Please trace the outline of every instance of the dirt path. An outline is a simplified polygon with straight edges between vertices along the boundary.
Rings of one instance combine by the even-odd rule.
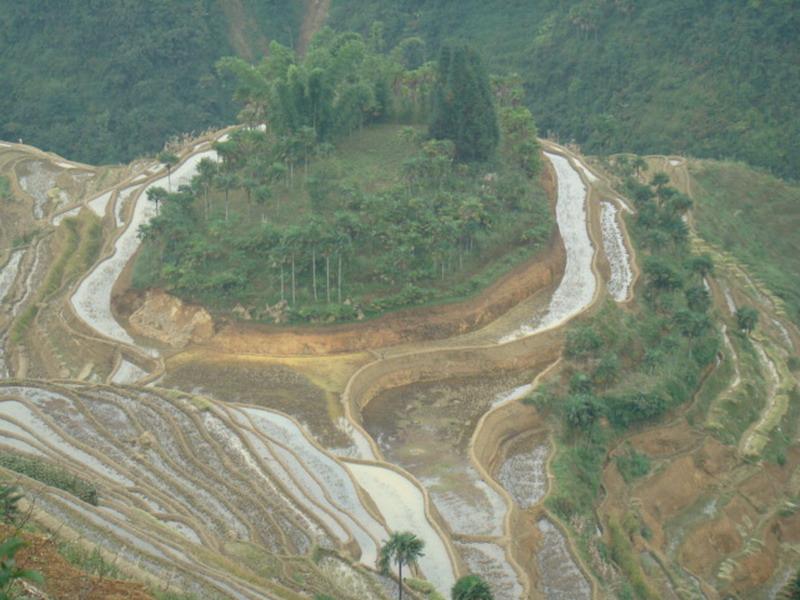
[[[331,3],[331,0],[307,0],[307,7],[301,27],[300,36],[297,46],[297,50],[300,55],[304,55],[309,44],[315,33],[323,27],[327,18]]]

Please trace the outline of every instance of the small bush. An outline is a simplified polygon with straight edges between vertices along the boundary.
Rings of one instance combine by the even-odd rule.
[[[651,466],[649,458],[646,454],[638,452],[632,448],[628,448],[627,452],[621,455],[616,457],[616,464],[618,469],[625,480],[627,484],[638,478],[646,476],[650,472]]]
[[[119,568],[114,564],[107,562],[103,557],[99,548],[95,547],[90,550],[81,545],[75,541],[59,543],[58,548],[59,554],[72,565],[79,567],[82,571],[102,577],[108,577],[117,579],[121,578],[123,574]]]
[[[98,495],[96,487],[92,484],[74,475],[59,467],[40,460],[6,452],[0,452],[0,466],[45,484],[65,491],[85,502],[97,506],[98,502]]]
[[[599,350],[602,344],[602,339],[594,329],[590,326],[586,325],[577,328],[568,332],[565,345],[565,355],[569,358],[584,358]]]

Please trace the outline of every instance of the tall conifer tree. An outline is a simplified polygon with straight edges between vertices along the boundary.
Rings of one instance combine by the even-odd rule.
[[[488,76],[476,51],[465,45],[444,45],[441,51],[438,63],[437,81],[434,99],[433,117],[429,132],[432,138],[452,140],[455,146],[457,159],[465,162],[487,160],[498,146],[500,134]]]

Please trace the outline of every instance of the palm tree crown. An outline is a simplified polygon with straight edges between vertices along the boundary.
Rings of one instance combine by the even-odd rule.
[[[402,600],[402,571],[403,565],[416,565],[418,559],[423,556],[424,541],[420,539],[414,534],[410,532],[393,532],[387,542],[382,546],[379,563],[382,572],[388,573],[392,562],[396,563],[398,567],[399,583],[399,598]]]

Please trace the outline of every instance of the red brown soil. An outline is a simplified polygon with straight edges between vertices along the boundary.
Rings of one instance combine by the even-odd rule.
[[[671,456],[681,451],[685,451],[699,441],[699,436],[695,431],[688,427],[684,420],[673,425],[651,431],[647,431],[634,436],[629,440],[631,444],[637,451],[642,452],[654,458],[663,458]]]
[[[43,576],[45,581],[41,588],[52,600],[74,600],[78,598],[88,600],[152,600],[153,597],[142,584],[126,581],[98,577],[81,571],[66,561],[58,552],[55,542],[37,535],[23,534],[23,538],[28,544],[16,554],[17,563],[21,568],[37,570]],[[0,535],[4,539],[14,531],[9,526],[0,526]]]
[[[175,348],[183,348],[190,342],[200,343],[208,339],[214,334],[214,326],[211,316],[204,308],[185,304],[177,298],[159,290],[150,290],[144,296],[142,303],[130,316],[129,323],[132,332],[137,335],[155,339],[162,343]]]
[[[749,591],[766,583],[773,574],[778,564],[779,541],[776,528],[770,527],[764,534],[764,544],[754,551],[742,557],[738,562],[733,574],[733,587],[738,597],[747,598]]]
[[[716,483],[718,475],[730,468],[735,463],[735,451],[708,437],[701,448],[693,454],[683,456],[675,460],[662,471],[646,481],[636,495],[640,498],[645,509],[662,522],[676,515],[682,510],[695,502],[708,488]]]

